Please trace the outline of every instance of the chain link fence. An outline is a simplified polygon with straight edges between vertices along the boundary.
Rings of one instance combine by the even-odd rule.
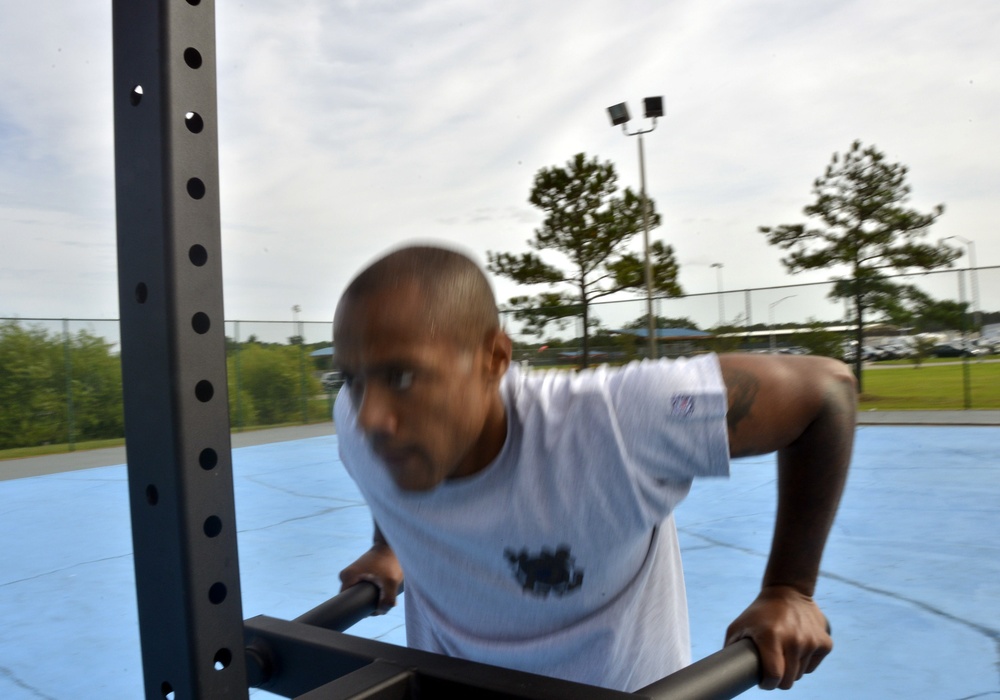
[[[657,355],[673,357],[708,351],[814,353],[851,360],[856,352],[863,356],[864,408],[1000,409],[1000,266],[891,277],[891,282],[924,294],[900,300],[893,319],[866,316],[864,340],[859,348],[853,341],[856,319],[852,303],[830,298],[835,283],[779,286],[653,299],[654,314],[659,320]],[[120,438],[123,432],[118,320],[92,319],[5,318],[0,319],[0,450],[50,444],[73,450],[92,442]],[[225,325],[232,430],[329,420],[339,382],[333,362],[331,322],[232,320]],[[647,356],[645,298],[593,304],[589,351],[591,363],[619,363]],[[582,362],[582,329],[578,318],[547,327],[541,336],[532,335],[517,314],[505,310],[502,321],[515,342],[515,361],[534,367],[579,367]]]

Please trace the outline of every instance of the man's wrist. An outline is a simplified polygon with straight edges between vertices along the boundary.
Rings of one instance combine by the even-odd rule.
[[[770,594],[776,596],[787,597],[791,595],[796,595],[812,599],[815,591],[815,583],[808,584],[804,583],[799,583],[777,580],[766,580],[761,587],[761,595]]]

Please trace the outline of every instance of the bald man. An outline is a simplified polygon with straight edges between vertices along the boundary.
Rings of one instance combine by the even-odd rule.
[[[405,574],[407,641],[414,648],[625,691],[640,689],[690,662],[687,608],[673,511],[697,477],[728,476],[729,457],[778,452],[779,503],[774,538],[760,594],[726,631],[726,644],[750,636],[762,654],[764,688],[789,688],[805,673],[812,672],[832,648],[824,617],[812,599],[823,550],[846,478],[854,432],[855,390],[853,376],[841,362],[815,357],[729,355],[640,362],[579,372],[523,372],[511,364],[511,342],[500,326],[492,290],[480,267],[461,253],[431,246],[413,246],[390,252],[354,278],[338,304],[334,325],[335,354],[346,383],[334,406],[341,458],[369,504],[375,521],[374,546],[340,574],[345,588],[365,579],[379,586],[381,609],[392,607]]]

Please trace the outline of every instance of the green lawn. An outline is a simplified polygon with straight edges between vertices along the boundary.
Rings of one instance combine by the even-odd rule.
[[[66,453],[70,451],[68,444],[49,444],[0,450],[0,461],[7,459],[13,459]],[[114,438],[110,439],[75,442],[74,451],[79,451],[121,446],[125,443],[124,438]],[[241,429],[234,428],[234,432],[249,432],[274,428],[298,426],[303,424],[299,421],[279,424],[247,426]],[[312,420],[309,422],[324,422],[330,419],[325,416],[322,420]]]
[[[965,408],[963,379],[964,369],[960,361],[953,360],[950,364],[929,363],[919,367],[901,367],[867,368],[863,369],[863,391],[860,403],[861,409],[900,410],[960,410]],[[1000,363],[971,361],[967,364],[971,399],[971,409],[1000,409]]]
[[[0,450],[0,460],[21,458],[66,453],[70,451],[68,444],[49,444]],[[82,441],[74,444],[74,450],[78,451],[121,446],[124,442],[124,438],[114,438],[102,440]]]

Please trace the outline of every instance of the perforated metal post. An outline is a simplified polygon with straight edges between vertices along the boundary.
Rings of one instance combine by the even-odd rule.
[[[145,698],[247,698],[227,401],[220,239],[213,0],[113,0],[115,140],[119,287],[128,472],[145,690]]]

